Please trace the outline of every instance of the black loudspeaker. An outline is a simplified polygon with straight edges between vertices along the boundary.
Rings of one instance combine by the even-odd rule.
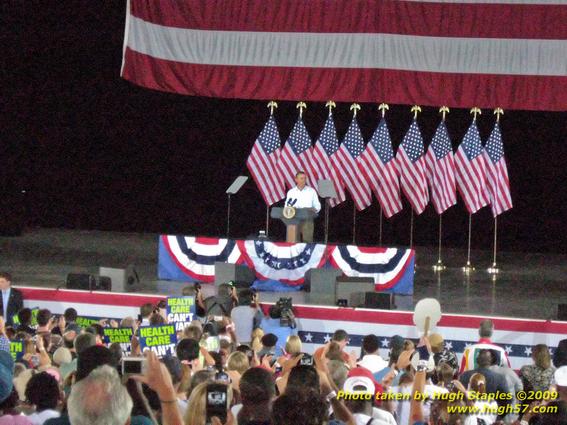
[[[97,283],[97,290],[102,291],[112,291],[112,281],[110,277],[104,276],[100,276]]]
[[[558,305],[557,320],[562,321],[567,321],[567,304],[560,304]]]
[[[70,273],[67,275],[66,286],[67,289],[86,290],[95,290],[97,287],[97,281],[94,275],[87,274],[83,273]]]
[[[364,303],[364,308],[374,309],[391,310],[392,308],[392,295],[387,293],[373,292],[365,292]]]
[[[102,276],[97,279],[94,275],[83,273],[71,273],[67,275],[66,288],[69,289],[91,291],[111,291],[112,287],[112,282],[110,277]]]

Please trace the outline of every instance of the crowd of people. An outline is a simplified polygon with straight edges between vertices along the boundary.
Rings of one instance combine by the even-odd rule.
[[[32,324],[32,310],[23,306],[21,293],[11,286],[11,275],[0,272],[0,424],[93,425],[155,424],[174,425],[236,424],[307,425],[331,424],[368,425],[414,425],[567,424],[567,340],[562,341],[552,355],[546,345],[535,345],[532,354],[533,364],[516,371],[511,369],[506,353],[492,338],[494,327],[490,319],[480,323],[478,343],[467,348],[461,359],[445,345],[442,335],[433,333],[414,340],[397,335],[390,338],[388,356],[381,356],[378,336],[371,334],[364,336],[360,356],[349,347],[350,341],[347,331],[337,329],[329,342],[310,354],[305,351],[298,336],[292,309],[288,305],[277,303],[262,311],[257,295],[249,289],[238,290],[229,284],[219,285],[217,295],[205,298],[198,283],[184,288],[184,295],[195,296],[198,317],[179,331],[175,354],[160,358],[151,350],[142,352],[136,331],[139,326],[161,325],[168,322],[163,303],[140,305],[140,318],[125,317],[118,321],[103,320],[84,328],[77,324],[77,311],[70,307],[58,318],[47,309],[39,309]],[[105,345],[103,337],[105,327],[133,328],[133,334],[128,354],[119,343]],[[9,346],[15,341],[22,342],[24,351],[21,359],[14,361]],[[140,370],[133,371],[124,365],[139,358]],[[206,342],[212,337],[219,343],[213,351]],[[517,396],[532,393],[531,399]]]

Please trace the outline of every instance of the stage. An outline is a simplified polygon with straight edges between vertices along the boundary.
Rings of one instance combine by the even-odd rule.
[[[437,251],[433,248],[416,247],[416,265],[413,296],[397,296],[396,302],[399,310],[411,310],[418,300],[427,297],[439,298],[444,313],[501,316],[520,318],[555,319],[558,304],[567,303],[567,293],[562,285],[567,275],[567,256],[554,254],[518,253],[500,253],[498,263],[502,272],[494,278],[484,271],[492,262],[491,251],[472,251],[472,262],[477,269],[468,277],[460,270],[466,260],[466,250],[445,250],[443,256],[447,269],[440,273],[434,273],[430,266],[437,261]],[[67,274],[72,272],[97,273],[100,266],[124,268],[129,264],[134,264],[141,280],[141,292],[152,294],[179,294],[185,282],[157,280],[158,234],[148,234],[52,229],[29,229],[20,237],[0,237],[0,267],[13,273],[15,285],[54,287],[64,284]],[[302,292],[289,293],[296,304],[305,304],[306,294]],[[261,299],[270,302],[280,297],[281,293],[262,293]],[[209,285],[205,290],[212,291],[214,285]]]

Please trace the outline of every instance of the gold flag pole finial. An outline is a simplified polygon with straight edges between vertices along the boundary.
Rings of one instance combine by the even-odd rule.
[[[304,109],[308,108],[307,107],[306,103],[302,101],[301,101],[297,103],[296,108],[299,108],[300,112],[299,113],[299,117],[302,118],[303,110]]]
[[[477,115],[477,114],[480,115],[482,114],[481,109],[477,107],[473,107],[470,111],[471,114],[473,114],[473,121],[476,121]]]
[[[500,116],[505,114],[502,108],[498,107],[497,108],[493,110],[495,111],[493,113],[497,115],[496,122],[499,122],[500,120]]]
[[[418,112],[419,113],[421,113],[421,107],[419,105],[415,105],[411,108],[411,112],[415,113],[414,114],[414,120],[417,119]]]
[[[336,107],[336,103],[334,101],[330,100],[328,101],[327,101],[325,105],[329,110],[329,116],[333,115],[332,114],[332,109]]]
[[[353,118],[355,118],[357,114],[357,111],[361,109],[361,106],[359,104],[355,103],[354,103],[350,106],[350,110],[354,111],[353,112]]]
[[[389,105],[385,103],[381,103],[378,107],[379,111],[380,109],[382,116],[383,119],[385,116],[386,110],[389,110]]]
[[[278,106],[277,102],[273,101],[270,101],[267,105],[267,106],[270,110],[270,115],[273,115],[274,111],[274,109],[278,107]]]
[[[446,114],[450,113],[450,109],[446,106],[443,106],[439,109],[439,113],[443,114],[442,115],[442,119],[444,122],[446,118]]]

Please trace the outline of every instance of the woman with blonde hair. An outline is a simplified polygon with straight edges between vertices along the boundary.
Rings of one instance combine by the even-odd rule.
[[[545,391],[549,389],[555,370],[551,363],[551,357],[548,346],[544,344],[538,344],[533,349],[531,356],[535,364],[523,366],[520,370],[520,377],[524,385],[524,390]]]
[[[231,379],[233,388],[239,391],[239,385],[240,379],[242,375],[245,371],[249,369],[250,366],[247,355],[241,352],[237,351],[230,354],[228,358],[227,365],[227,373]]]
[[[253,351],[257,353],[258,352],[262,349],[262,345],[261,340],[264,335],[264,331],[260,328],[257,328],[253,330],[252,335],[252,340],[250,345]]]
[[[207,413],[207,388],[210,383],[205,382],[196,386],[194,390],[191,393],[188,403],[188,407],[184,419],[184,425],[206,425]],[[227,388],[227,412],[229,411],[232,403],[232,388],[223,383]]]
[[[299,336],[295,335],[291,335],[287,337],[284,350],[284,354],[282,356],[278,357],[277,362],[279,365],[283,365],[287,361],[299,355],[302,351],[302,344]]]
[[[466,390],[459,380],[454,380],[453,383],[458,390],[464,393],[468,406],[475,406],[470,410],[478,413],[467,414],[464,425],[477,425],[481,420],[488,424],[493,424],[497,419],[498,404],[495,400],[484,397],[481,395],[487,393],[486,386],[486,377],[480,373],[474,373],[469,380],[468,388]]]
[[[302,352],[302,345],[300,337],[296,335],[291,335],[286,339],[285,350],[286,354],[292,357]]]

